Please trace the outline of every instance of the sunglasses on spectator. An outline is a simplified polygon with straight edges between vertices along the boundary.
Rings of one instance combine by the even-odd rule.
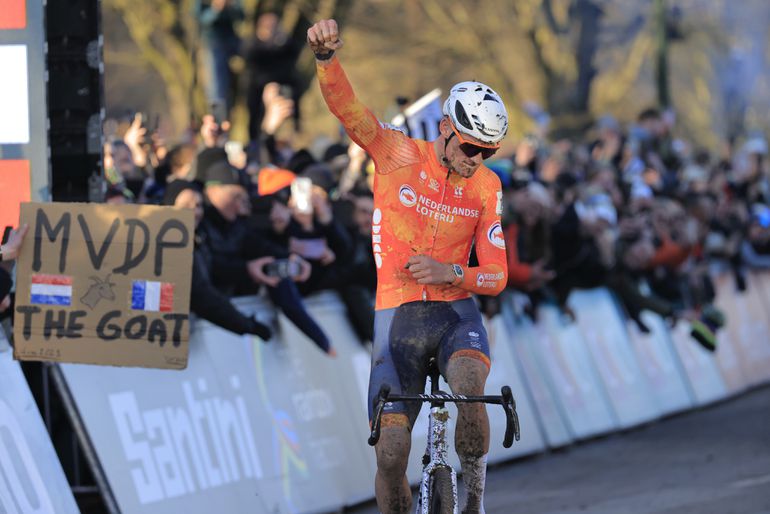
[[[462,152],[465,156],[470,158],[474,157],[480,153],[482,155],[482,159],[485,160],[493,156],[500,147],[492,145],[487,146],[471,142],[465,139],[452,123],[449,124],[460,142],[459,147]]]

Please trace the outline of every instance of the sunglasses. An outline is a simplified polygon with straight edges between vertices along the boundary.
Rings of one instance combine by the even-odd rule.
[[[463,138],[460,132],[450,123],[452,129],[460,142],[459,147],[465,156],[470,158],[474,157],[480,153],[483,159],[485,160],[493,156],[498,151],[498,147],[492,147],[482,146],[470,142]]]

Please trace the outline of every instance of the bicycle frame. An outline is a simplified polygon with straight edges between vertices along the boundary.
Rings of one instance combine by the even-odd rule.
[[[447,435],[447,426],[449,419],[449,411],[442,402],[440,405],[431,405],[426,453],[423,459],[423,470],[416,512],[420,514],[429,514],[430,504],[430,494],[433,477],[437,469],[443,467],[449,470],[452,484],[452,492],[454,499],[454,514],[458,513],[458,502],[457,473],[447,461],[448,448]]]

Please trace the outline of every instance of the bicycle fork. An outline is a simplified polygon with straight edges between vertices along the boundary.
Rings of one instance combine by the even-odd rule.
[[[428,435],[428,442],[423,460],[423,472],[416,514],[429,514],[430,510],[431,487],[435,472],[440,468],[445,468],[450,472],[452,487],[452,495],[454,499],[454,514],[458,514],[458,500],[457,475],[453,467],[448,464],[447,457],[448,451],[447,430],[449,415],[448,409],[443,404],[440,406],[432,406],[430,411]]]

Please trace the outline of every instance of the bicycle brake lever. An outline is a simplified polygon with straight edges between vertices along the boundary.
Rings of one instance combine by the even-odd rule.
[[[374,407],[374,418],[370,435],[368,439],[368,444],[371,446],[375,446],[380,438],[381,417],[382,411],[387,401],[390,390],[390,386],[387,384],[383,384],[378,393],[376,405]]]
[[[503,386],[501,390],[503,402],[502,403],[503,408],[506,415],[506,430],[504,438],[503,445],[506,448],[511,447],[514,437],[518,442],[520,439],[520,427],[515,401],[513,398],[511,390],[509,386]]]

